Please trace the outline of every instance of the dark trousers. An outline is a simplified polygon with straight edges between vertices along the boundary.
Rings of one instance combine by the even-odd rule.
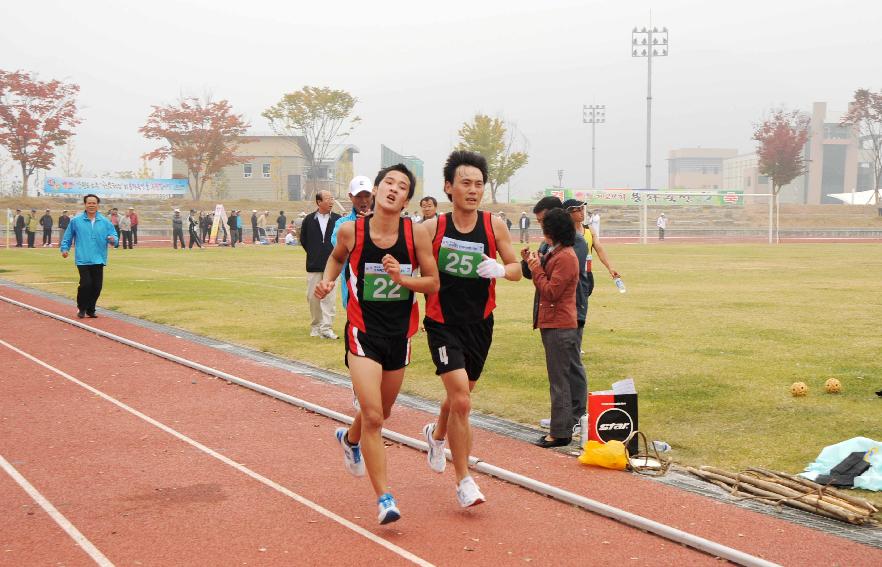
[[[208,228],[204,227],[203,226],[200,230],[200,239],[202,242],[206,242],[210,231]]]
[[[183,233],[182,229],[173,229],[173,245],[174,249],[177,249],[177,243],[179,239],[183,249],[186,245],[184,239]]]
[[[138,234],[137,230],[138,226],[139,225],[136,224],[132,225],[132,231],[133,241],[135,245],[138,243]]]
[[[59,244],[62,242],[64,234],[66,230],[66,229],[59,228],[59,232],[58,239]]]
[[[50,228],[43,228],[43,244],[46,245],[51,244],[51,237],[52,229]]]
[[[242,243],[244,238],[244,229],[240,228],[237,228],[236,231],[237,231],[238,241],[240,243]]]
[[[520,243],[524,243],[528,242],[528,229],[522,228],[518,230],[520,230]]]
[[[121,231],[121,233],[123,248],[126,249],[126,248],[131,249],[133,248],[133,235],[132,231]]]
[[[194,244],[201,248],[203,248],[199,237],[194,229],[189,230],[189,248],[193,248]]]
[[[14,229],[14,230],[16,242],[16,247],[22,247],[24,238],[23,231],[23,229],[17,228]]]
[[[258,227],[254,226],[252,228],[252,243],[258,242],[259,238]]]
[[[549,435],[556,438],[567,438],[572,436],[572,429],[586,411],[587,399],[587,381],[580,354],[580,329],[540,329],[545,355],[550,390],[551,408],[551,419]]]
[[[229,231],[230,233],[230,239],[231,247],[235,247],[236,242],[238,241],[239,237],[237,229],[230,227]]]
[[[664,240],[665,238],[665,229],[661,228],[659,228],[658,231],[658,236],[659,240]]]
[[[77,265],[80,276],[80,280],[77,293],[77,305],[78,309],[87,313],[94,313],[96,308],[96,302],[100,295],[103,284],[103,265],[100,264],[96,265]]]
[[[35,246],[35,238],[36,232],[26,231],[27,237],[28,247],[30,248],[34,248]]]

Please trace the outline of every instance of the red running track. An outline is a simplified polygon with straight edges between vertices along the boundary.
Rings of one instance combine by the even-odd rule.
[[[427,469],[424,454],[396,445],[389,446],[390,481],[404,515],[400,522],[378,527],[373,496],[366,479],[355,479],[346,474],[333,435],[336,422],[2,302],[0,318],[0,338],[312,502],[364,530],[361,534],[263,483],[4,346],[0,346],[0,453],[112,562],[119,564],[347,564],[379,561],[408,565],[408,558],[380,544],[387,542],[426,562],[436,564],[569,564],[688,565],[717,563],[714,558],[482,475],[475,475],[489,502],[464,512],[455,504],[452,469],[439,476]],[[477,430],[474,454],[489,462],[780,563],[872,565],[882,562],[881,551],[629,475],[582,467],[572,458]],[[0,544],[0,563],[15,565],[60,563],[89,565],[93,561],[4,473],[0,472]],[[345,390],[103,316],[88,323],[339,411],[351,413],[351,395]],[[389,428],[415,437],[428,415],[399,406],[388,423]],[[71,307],[2,287],[2,294],[65,315]]]

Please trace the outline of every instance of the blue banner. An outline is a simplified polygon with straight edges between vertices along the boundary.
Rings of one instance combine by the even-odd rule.
[[[46,177],[44,184],[43,191],[46,195],[66,196],[94,194],[100,197],[141,198],[180,198],[185,196],[188,190],[188,181],[184,179],[139,179]]]

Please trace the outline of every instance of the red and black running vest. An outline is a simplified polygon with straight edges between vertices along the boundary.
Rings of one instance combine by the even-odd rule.
[[[398,238],[395,244],[387,249],[378,248],[370,239],[370,217],[355,220],[355,245],[348,258],[348,278],[346,282],[349,294],[347,313],[349,324],[367,334],[386,337],[411,337],[418,328],[418,306],[415,294],[410,290],[393,282],[382,266],[382,258],[389,253],[400,263],[402,275],[411,275],[418,268],[413,241],[413,230],[411,220],[406,218],[400,220]]]
[[[440,287],[439,292],[426,297],[426,316],[436,322],[451,324],[465,324],[479,322],[490,316],[495,306],[495,279],[481,278],[477,273],[477,266],[483,260],[482,253],[495,260],[496,254],[496,244],[492,226],[491,213],[478,210],[478,219],[473,230],[467,234],[460,233],[456,228],[450,212],[439,216],[436,232],[433,242],[433,252],[438,265]]]

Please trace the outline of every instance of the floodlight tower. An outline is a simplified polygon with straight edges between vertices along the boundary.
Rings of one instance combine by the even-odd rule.
[[[652,59],[656,57],[663,57],[668,56],[668,30],[665,26],[660,29],[658,27],[640,28],[634,27],[632,31],[632,57],[647,57],[648,67],[647,98],[647,131],[646,154],[646,172],[645,189],[651,189],[651,93]]]
[[[592,189],[596,188],[595,177],[595,152],[596,148],[595,143],[595,134],[596,124],[601,123],[605,123],[605,105],[593,105],[583,105],[583,123],[590,123],[592,127],[592,168],[591,187]]]
[[[562,182],[564,171],[563,169],[558,169],[557,171],[557,175],[559,180],[558,187],[561,188],[563,187]]]

